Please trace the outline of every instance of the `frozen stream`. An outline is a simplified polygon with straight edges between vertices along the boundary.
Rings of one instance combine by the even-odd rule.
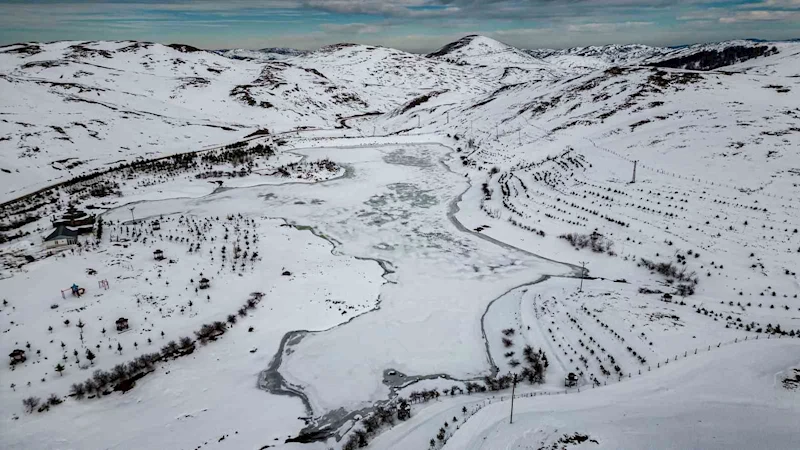
[[[471,308],[467,310],[454,299],[464,286],[452,287],[452,295],[436,284],[450,280],[430,280],[430,273],[403,276],[403,259],[410,255],[395,251],[407,243],[381,242],[372,247],[395,264],[399,273],[394,286],[386,287],[383,301],[374,312],[328,330],[316,332],[303,330],[286,334],[270,367],[260,376],[260,385],[272,393],[296,395],[302,398],[310,414],[324,414],[305,430],[300,440],[322,439],[346,421],[371,409],[374,402],[387,399],[391,388],[418,380],[444,377],[461,379],[476,378],[484,374],[497,372],[483,329],[484,318],[493,302],[516,289],[546,280],[551,275],[577,275],[581,268],[543,258],[464,227],[457,218],[461,196],[469,187],[461,176],[451,171],[444,162],[448,148],[438,145],[392,146],[379,149],[338,149],[342,152],[355,152],[362,156],[377,151],[381,154],[382,162],[410,173],[402,178],[413,182],[384,184],[393,194],[374,195],[365,201],[367,205],[388,208],[379,214],[375,211],[363,212],[358,216],[373,218],[366,223],[380,228],[394,228],[398,233],[390,238],[395,242],[399,236],[421,241],[412,250],[429,249],[412,256],[409,266],[427,262],[429,258],[444,259],[462,270],[467,261],[479,260],[454,276],[444,267],[438,266],[434,270],[454,278],[480,283],[482,289],[505,287],[500,293],[478,299],[467,293]],[[459,365],[435,357],[423,364],[430,366],[429,370],[414,370],[414,355],[408,360],[387,357],[385,364],[364,366],[364,361],[347,349],[331,348],[341,334],[343,340],[357,339],[358,332],[340,332],[346,328],[364,327],[370,329],[382,322],[394,329],[405,315],[392,316],[385,313],[388,295],[399,302],[418,290],[414,279],[429,281],[435,303],[422,303],[437,313],[445,315],[440,299],[445,298],[455,313],[470,311],[474,317],[453,330],[463,334],[463,326],[475,331],[470,340],[482,339],[484,344],[466,350],[471,354],[483,347],[484,351],[472,360],[475,365],[469,370],[453,370],[447,367]],[[317,377],[310,383],[303,379],[315,367],[339,368],[343,358],[351,355],[357,358],[351,361],[375,376],[371,382],[363,381],[374,390],[362,401],[339,407],[335,401],[325,404],[330,395],[317,389],[327,383],[336,392],[336,378]],[[303,150],[310,157],[322,152],[340,162],[342,153],[331,154],[336,149]],[[399,343],[400,351],[414,352],[403,344],[403,329],[396,340],[390,341],[388,346]],[[346,160],[356,167],[356,178],[367,175],[356,161]],[[550,273],[540,270],[527,274],[524,267],[548,267]],[[372,357],[387,355],[379,346],[372,348]],[[311,361],[317,359],[332,359],[324,366]],[[295,372],[291,368],[299,361],[304,368]],[[488,254],[497,262],[493,264],[483,260]],[[410,327],[420,329],[420,323],[413,321]],[[381,192],[381,185],[375,185],[375,193]],[[397,308],[409,312],[404,304]],[[498,280],[488,280],[495,274]]]
[[[226,189],[198,199],[181,199],[147,202],[151,214],[249,214],[280,218],[299,228],[307,229],[332,244],[332,251],[378,262],[384,270],[384,283],[372,310],[355,317],[342,316],[341,324],[325,330],[293,331],[285,334],[269,367],[259,376],[259,385],[273,394],[299,396],[313,418],[301,435],[302,440],[322,439],[356,414],[366,412],[376,403],[390,398],[393,386],[415,380],[444,376],[456,379],[473,379],[497,371],[484,336],[483,320],[493,302],[520,287],[540,282],[551,276],[573,276],[580,272],[575,266],[543,258],[464,227],[457,216],[474,212],[458,210],[461,196],[470,188],[466,178],[450,170],[446,163],[450,149],[438,144],[400,144],[366,147],[337,147],[294,150],[311,159],[329,158],[348,167],[347,176],[315,184],[268,185]],[[401,380],[386,376],[390,369],[404,375]]]

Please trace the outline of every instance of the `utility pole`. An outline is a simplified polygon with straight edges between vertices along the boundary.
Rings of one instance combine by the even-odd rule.
[[[514,398],[515,388],[518,381],[517,374],[513,374],[512,387],[511,409],[510,414],[510,424],[513,424],[513,414]]]
[[[633,175],[631,183],[635,183],[636,177],[636,169],[638,161],[639,160],[634,160],[633,163],[634,163],[633,170]]]
[[[446,114],[446,123],[449,124],[449,111],[447,111]]]
[[[135,223],[134,211],[135,207],[130,207],[129,209],[131,213],[132,219],[132,223]]]
[[[420,117],[421,116],[417,115],[418,119],[418,128],[420,128]]]
[[[376,126],[374,124],[373,127],[373,131],[372,136],[375,137],[376,130]]]
[[[582,270],[581,273],[581,279],[580,283],[579,292],[582,292],[582,288],[583,280],[585,276],[585,265],[588,263],[584,261],[581,261]]]
[[[521,146],[521,130],[522,129],[518,130],[518,134],[519,146]]]

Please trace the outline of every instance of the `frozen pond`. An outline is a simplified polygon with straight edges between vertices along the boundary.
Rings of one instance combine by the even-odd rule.
[[[270,200],[284,217],[311,224],[340,242],[340,249],[348,254],[385,259],[391,262],[396,273],[390,275],[394,283],[383,286],[379,308],[348,323],[323,332],[304,334],[285,349],[279,372],[294,389],[302,390],[316,415],[339,410],[356,411],[388,397],[390,388],[383,383],[384,370],[392,369],[413,377],[442,373],[455,378],[474,378],[490,373],[493,369],[483,342],[481,320],[489,302],[514,287],[538,280],[545,274],[571,274],[571,268],[469,233],[449,218],[455,200],[468,186],[464,178],[451,172],[441,161],[450,149],[435,145],[394,145],[380,148],[318,149],[301,151],[311,158],[327,157],[354,167],[352,178],[290,190],[294,198],[307,189],[310,197],[322,199],[325,207],[293,213],[294,203],[278,194]]]
[[[494,371],[483,337],[482,319],[490,302],[515,287],[532,283],[547,275],[570,275],[572,267],[527,253],[464,228],[457,220],[457,201],[468,186],[467,180],[444,165],[450,148],[435,144],[392,145],[371,147],[299,149],[294,151],[312,160],[328,158],[348,167],[347,176],[322,183],[262,186],[224,190],[200,199],[151,202],[146,207],[153,214],[181,212],[201,214],[252,214],[282,218],[295,225],[313,227],[314,233],[336,245],[332,251],[352,256],[385,261],[385,279],[375,309],[354,318],[343,313],[341,326],[294,335],[284,348],[277,369],[287,386],[305,398],[305,405],[316,418],[335,411],[359,411],[390,395],[390,387],[383,383],[385,370],[392,369],[411,377],[441,374],[460,379],[476,378]]]

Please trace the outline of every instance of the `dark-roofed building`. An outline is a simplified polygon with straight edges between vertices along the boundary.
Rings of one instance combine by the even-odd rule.
[[[64,225],[58,225],[54,231],[44,238],[46,248],[51,248],[74,244],[77,243],[78,230]]]
[[[86,213],[77,209],[74,206],[70,206],[66,212],[59,219],[55,219],[52,221],[55,228],[61,225],[67,226],[76,229],[80,233],[86,233],[91,232],[95,222],[95,216]]]

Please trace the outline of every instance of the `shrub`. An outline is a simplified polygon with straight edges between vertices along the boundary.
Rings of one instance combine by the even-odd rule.
[[[567,240],[574,248],[579,249],[590,248],[593,252],[600,253],[606,253],[612,256],[616,254],[613,250],[614,243],[599,233],[594,232],[591,234],[587,234],[569,233],[560,235],[559,238]]]
[[[179,339],[179,345],[181,349],[186,349],[192,346],[193,345],[193,341],[187,336],[185,336]]]
[[[683,282],[684,287],[678,286],[678,289],[690,294],[694,293],[694,287],[698,284],[698,279],[695,272],[687,272],[686,268],[682,266],[678,266],[670,262],[654,262],[641,257],[640,264],[650,270],[658,273],[665,277],[670,282],[676,281]]]
[[[96,370],[93,374],[92,378],[96,385],[98,390],[103,390],[107,384],[111,381],[111,375],[107,372],[100,370]]]
[[[92,379],[88,379],[83,383],[83,387],[86,393],[87,394],[91,394],[95,392],[100,393],[101,389],[98,388],[98,384]]]
[[[84,397],[86,392],[83,384],[81,383],[75,383],[71,385],[70,391],[71,395],[74,395],[77,399],[81,399]]]
[[[128,367],[124,364],[118,364],[112,368],[112,376],[115,381],[121,381],[127,379],[129,375]]]
[[[40,402],[40,398],[33,396],[21,400],[23,404],[26,408],[28,413],[32,413],[34,409],[38,406]]]

